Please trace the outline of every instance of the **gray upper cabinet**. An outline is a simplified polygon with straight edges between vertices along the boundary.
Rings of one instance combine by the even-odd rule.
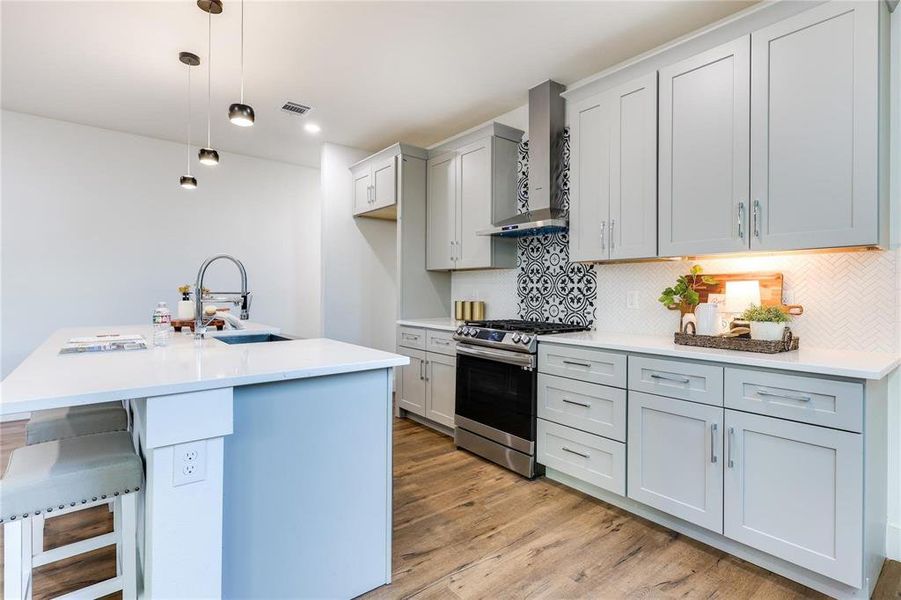
[[[662,69],[659,73],[660,96],[659,131],[659,248],[661,256],[672,256],[739,251],[748,248],[748,212],[750,132],[750,36],[745,36]]]
[[[878,137],[879,43],[878,2],[829,2],[753,33],[751,39],[751,149],[752,249],[773,250],[879,244]]]
[[[434,270],[512,268],[516,266],[516,240],[477,235],[479,231],[490,228],[493,222],[512,216],[516,213],[516,168],[518,141],[523,134],[520,130],[495,123],[440,146],[429,152],[427,196],[427,269]]]
[[[456,256],[456,225],[457,193],[456,154],[451,152],[436,156],[427,160],[427,230],[426,234],[427,250],[427,269],[446,270],[453,269]]]
[[[657,256],[657,191],[656,187],[657,115],[657,76],[654,72],[579,102],[569,108],[572,151],[570,186],[570,230],[572,259],[581,261],[646,258]]]
[[[730,410],[726,410],[725,510],[724,535],[737,541],[857,588],[862,587],[863,499],[863,442],[862,435]]]
[[[388,220],[398,220],[398,207],[403,191],[402,165],[410,159],[425,160],[426,150],[402,143],[398,143],[352,165],[350,169],[352,179],[353,197],[353,215]]]

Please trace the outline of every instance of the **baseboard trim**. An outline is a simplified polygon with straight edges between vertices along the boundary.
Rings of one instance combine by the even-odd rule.
[[[901,561],[901,524],[886,523],[886,555],[889,560]]]
[[[31,416],[31,412],[22,413],[8,414],[0,416],[0,423],[3,423],[15,421],[29,420]]]
[[[403,409],[399,409],[401,414],[397,415],[403,418],[407,418],[415,422],[448,436],[453,437],[455,432],[452,429],[410,412]]]

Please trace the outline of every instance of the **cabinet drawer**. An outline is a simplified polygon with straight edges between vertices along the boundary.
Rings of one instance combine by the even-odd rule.
[[[862,432],[863,385],[859,383],[838,381],[806,376],[796,376],[751,369],[725,368],[725,406],[744,411],[855,432]]]
[[[704,364],[636,356],[629,356],[629,389],[643,392],[719,406],[723,406],[723,368]]]
[[[539,463],[577,478],[588,483],[621,495],[625,495],[626,455],[625,444],[583,432],[538,418],[537,423],[537,459]]]
[[[426,348],[428,351],[451,356],[455,356],[456,352],[456,342],[452,339],[453,334],[452,332],[436,330],[426,330]]]
[[[582,348],[544,343],[538,343],[538,372],[623,388],[626,386],[626,355],[612,352],[608,352],[587,348]]]
[[[415,328],[400,326],[397,332],[397,345],[403,347],[426,350],[426,337],[425,330],[421,328]]]
[[[538,416],[546,420],[578,429],[590,433],[625,442],[626,422],[626,391],[622,389],[583,382],[546,374],[538,374]]]

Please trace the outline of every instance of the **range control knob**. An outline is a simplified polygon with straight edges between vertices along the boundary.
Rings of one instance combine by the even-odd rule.
[[[472,337],[476,336],[479,332],[480,331],[476,328],[470,328],[468,336]]]
[[[521,337],[519,333],[514,333],[512,337],[512,341],[515,343],[517,343],[519,342]]]
[[[532,338],[530,335],[523,335],[520,340],[523,344],[527,345],[531,342]]]
[[[456,334],[459,335],[463,334],[464,330],[464,327],[461,326],[456,329]]]

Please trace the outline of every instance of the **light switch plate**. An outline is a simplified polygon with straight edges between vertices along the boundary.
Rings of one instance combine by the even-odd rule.
[[[628,309],[639,309],[639,292],[634,290],[627,292],[627,300],[626,304]]]

